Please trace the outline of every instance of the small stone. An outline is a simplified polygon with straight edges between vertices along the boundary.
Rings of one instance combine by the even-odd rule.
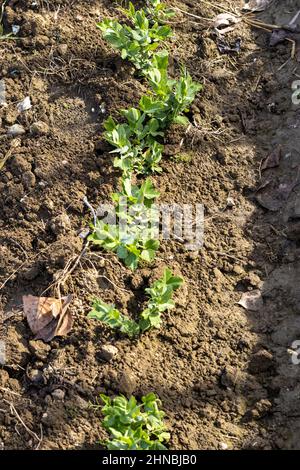
[[[55,390],[51,393],[51,394],[54,399],[59,400],[64,400],[65,396],[65,391],[61,389],[57,389]]]
[[[262,400],[258,401],[250,412],[250,416],[254,419],[259,419],[265,416],[269,412],[272,407],[272,403],[269,400],[265,399],[260,399]]]
[[[234,199],[232,197],[228,197],[226,201],[226,207],[228,208],[232,208],[236,205]]]
[[[49,345],[40,340],[32,340],[30,341],[29,342],[29,348],[30,352],[36,356],[36,357],[42,361],[46,361],[49,351],[50,353],[51,348]]]
[[[14,136],[12,137],[19,136],[25,134],[25,128],[21,125],[17,124],[13,124],[15,125],[10,126],[7,131],[8,135]]]
[[[0,340],[0,365],[5,365],[6,359],[6,345],[4,341],[2,340]],[[0,376],[0,382],[1,380],[1,375]],[[1,373],[1,369],[0,372]]]
[[[242,266],[238,265],[234,265],[233,268],[233,270],[232,270],[234,274],[239,275],[245,274],[244,273],[244,268],[243,270]]]
[[[99,354],[102,360],[103,359],[108,362],[110,361],[116,357],[118,353],[118,349],[114,346],[109,344],[107,345],[103,345],[101,349]]]
[[[221,450],[227,450],[228,448],[228,444],[227,444],[223,442],[222,442],[218,444],[220,445],[219,446]]]
[[[0,386],[2,386],[2,387],[6,385],[7,381],[9,380],[9,376],[8,372],[2,369],[0,369]]]
[[[88,409],[89,407],[89,403],[81,397],[78,395],[77,395],[74,400],[77,406],[81,409]]]
[[[36,180],[36,178],[33,172],[31,171],[27,171],[23,174],[22,178],[22,182],[26,189],[30,189],[35,186]]]
[[[31,101],[29,95],[22,100],[22,101],[17,104],[17,108],[20,113],[21,113],[30,109],[31,109],[32,105],[31,106]]]
[[[115,383],[115,388],[121,393],[122,393],[128,397],[132,395],[136,387],[136,380],[132,373],[129,371],[123,371],[118,377]]]
[[[42,121],[36,121],[38,122],[34,122],[30,127],[30,133],[34,135],[47,135],[49,132],[49,125],[46,123]]]
[[[221,384],[226,388],[233,389],[234,389],[236,384],[238,380],[238,369],[228,366],[221,372],[220,379]]]
[[[31,369],[27,372],[27,376],[31,382],[36,383],[41,383],[43,380],[43,374],[41,370],[35,369]]]
[[[65,55],[68,49],[68,45],[66,44],[60,44],[59,46],[58,44],[57,50],[60,55]]]
[[[215,396],[217,395],[217,391],[213,389],[210,389],[206,391],[206,396],[211,397]]]
[[[269,352],[266,350],[260,350],[252,356],[252,358],[250,362],[249,367],[250,372],[254,373],[265,372],[270,369],[274,366],[274,362],[273,355]]]
[[[71,227],[71,223],[69,218],[67,214],[66,215],[65,213],[58,216],[51,220],[50,225],[50,227],[52,231],[55,235],[59,235],[67,232]]]
[[[51,396],[52,395],[46,395],[45,399],[44,400],[45,402],[48,406],[52,404],[53,400]]]

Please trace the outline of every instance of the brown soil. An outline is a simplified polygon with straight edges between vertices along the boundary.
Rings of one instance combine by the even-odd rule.
[[[88,225],[91,216],[83,203],[84,195],[95,205],[108,200],[118,184],[118,172],[113,169],[109,149],[101,140],[102,123],[108,114],[138,102],[145,86],[135,77],[133,68],[108,47],[94,25],[100,18],[121,16],[111,1],[38,1],[36,7],[23,0],[7,0],[3,25],[8,32],[15,23],[21,26],[20,39],[0,42],[0,79],[5,78],[8,106],[0,109],[0,159],[10,150],[12,140],[6,129],[17,122],[27,129],[0,173],[0,270],[2,327],[7,346],[6,362],[0,370],[0,449],[73,449],[100,448],[98,442],[106,436],[101,426],[101,414],[89,408],[100,392],[142,395],[152,390],[160,396],[171,433],[170,449],[300,449],[300,384],[299,367],[291,362],[290,348],[294,340],[300,339],[299,294],[300,255],[299,110],[291,101],[291,85],[300,73],[300,64],[290,59],[290,43],[284,43],[273,49],[269,49],[267,32],[240,25],[225,38],[232,42],[241,37],[241,54],[221,55],[207,21],[178,14],[174,23],[174,38],[169,42],[175,74],[183,62],[204,88],[191,108],[190,119],[195,124],[189,134],[175,127],[168,133],[162,174],[153,178],[164,202],[203,203],[205,207],[205,244],[199,252],[189,252],[177,241],[162,243],[157,261],[133,274],[119,263],[113,255],[92,251],[86,255],[61,289],[62,293],[74,293],[71,309],[76,321],[72,331],[66,338],[57,338],[48,345],[35,342],[22,313],[22,294],[41,295],[53,282],[69,260],[83,249],[79,231]],[[145,302],[144,290],[166,265],[184,276],[185,286],[177,295],[177,308],[166,315],[162,328],[133,342],[111,333],[109,329],[86,318],[93,296],[115,303],[129,316]],[[256,16],[269,23],[286,24],[300,7],[300,1],[274,2],[266,12]],[[212,2],[216,8],[195,0],[167,2],[201,17],[211,18],[218,13],[218,7],[230,8],[232,1]],[[273,182],[256,195],[256,190],[261,184],[260,162],[279,144],[283,147],[280,166],[262,172],[262,180]],[[237,304],[243,292],[261,288],[262,304],[258,311],[247,311]],[[111,363],[100,358],[102,344],[114,344],[120,352]],[[33,107],[21,115],[15,114],[16,103],[30,95]],[[39,120],[44,124],[35,135],[30,131],[31,125]],[[234,207],[227,206],[228,196],[234,200]],[[98,110],[103,102],[107,113]],[[292,184],[291,191],[281,191]]]

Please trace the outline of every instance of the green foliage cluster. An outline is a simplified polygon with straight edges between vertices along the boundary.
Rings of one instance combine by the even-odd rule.
[[[159,409],[160,402],[153,392],[142,397],[142,403],[138,404],[137,400],[133,396],[128,400],[123,396],[119,396],[113,399],[105,395],[101,394],[100,396],[104,404],[102,411],[104,415],[103,425],[110,435],[110,439],[104,442],[108,450],[165,450],[166,448],[162,443],[168,441],[170,436],[163,422],[164,412]]]
[[[112,199],[115,204],[116,224],[110,224],[98,219],[92,233],[89,237],[90,241],[108,251],[115,252],[119,258],[123,261],[126,266],[133,270],[138,267],[139,262],[144,261],[149,262],[153,260],[156,252],[159,247],[159,241],[155,238],[157,222],[157,212],[155,208],[155,201],[159,194],[154,188],[150,179],[146,179],[140,186],[132,184],[129,178],[122,179],[122,188],[120,192],[112,194]]]
[[[123,315],[112,305],[107,304],[99,299],[95,299],[92,310],[87,317],[101,321],[114,329],[118,330],[131,338],[135,337],[142,332],[155,328],[160,328],[162,320],[161,316],[164,311],[174,308],[175,305],[172,299],[173,292],[180,287],[183,281],[181,277],[173,276],[169,269],[165,269],[163,276],[150,287],[145,290],[149,298],[147,306],[142,312],[138,322],[134,321]]]
[[[171,36],[172,32],[170,26],[165,24],[175,13],[159,0],[148,0],[144,9],[137,10],[130,1],[128,9],[122,9],[130,24],[122,24],[115,20],[106,19],[97,25],[102,32],[104,38],[116,49],[120,51],[122,58],[130,60],[149,84],[149,92],[140,98],[138,107],[120,110],[121,122],[117,122],[110,116],[104,123],[104,139],[111,144],[114,149],[111,153],[116,154],[113,165],[122,171],[122,187],[120,197],[129,197],[129,205],[133,207],[133,201],[130,181],[133,173],[139,175],[162,171],[160,164],[163,153],[163,139],[165,131],[172,123],[187,125],[189,121],[185,114],[189,108],[201,86],[193,81],[189,73],[183,67],[179,79],[171,79],[168,74],[169,56],[167,50],[157,51],[161,42]],[[116,252],[119,258],[131,269],[136,269],[140,261],[152,261],[160,243],[152,237],[150,227],[154,219],[153,213],[148,210],[157,194],[152,186],[150,180],[146,180],[147,187],[151,188],[153,195],[150,202],[145,199],[137,197],[138,200],[143,199],[146,209],[143,219],[145,223],[142,230],[140,224],[130,223],[127,216],[120,216],[114,226],[98,220],[90,239],[94,243],[107,250]],[[120,228],[120,222],[131,228],[124,234]],[[145,189],[143,184],[139,190]],[[134,191],[139,191],[136,186]]]

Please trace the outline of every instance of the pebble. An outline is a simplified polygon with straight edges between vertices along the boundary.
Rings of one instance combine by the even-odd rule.
[[[49,133],[49,125],[46,123],[42,121],[35,121],[30,127],[30,133],[34,135],[45,135]]]
[[[118,350],[115,346],[108,344],[109,345],[104,345],[102,346],[99,354],[101,358],[108,362],[115,358],[117,355],[119,351]]]
[[[22,101],[17,104],[17,108],[20,113],[28,110],[31,109],[32,105],[31,106],[31,101],[29,95],[22,100]]]
[[[220,449],[223,450],[227,450],[228,449],[228,445],[226,443],[222,442],[219,444]]]
[[[56,235],[62,234],[68,231],[71,227],[71,223],[69,218],[67,214],[64,213],[60,215],[51,220],[50,227],[53,233]]]
[[[135,378],[131,372],[129,371],[123,371],[118,377],[115,386],[118,391],[129,397],[131,395],[132,395],[136,387],[136,382]]]
[[[77,395],[74,400],[77,406],[81,409],[88,409],[89,407],[89,403],[81,397],[78,395]]]
[[[35,186],[36,180],[36,178],[33,172],[29,171],[27,171],[23,174],[22,178],[22,182],[27,190]]]
[[[236,205],[234,199],[232,197],[228,197],[226,201],[226,207],[228,208],[232,208]]]
[[[65,55],[68,49],[68,45],[66,44],[60,44],[59,46],[58,44],[57,50],[59,54],[64,55]]]
[[[10,126],[7,131],[8,135],[14,136],[19,136],[25,134],[25,128],[21,125],[17,124],[13,124],[15,125]]]
[[[65,391],[61,389],[57,389],[55,390],[51,393],[51,394],[54,399],[60,400],[64,400],[65,396]]]
[[[41,371],[37,369],[31,369],[27,374],[27,375],[31,382],[36,383],[42,382],[43,380],[43,375],[42,371]]]
[[[237,275],[241,275],[245,273],[243,267],[239,265],[234,265],[232,271]]]
[[[9,380],[9,376],[8,372],[3,369],[0,369],[0,385],[1,387],[6,386],[7,381]]]

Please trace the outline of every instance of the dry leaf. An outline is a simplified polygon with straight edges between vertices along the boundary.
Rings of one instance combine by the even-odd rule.
[[[261,293],[261,291],[257,289],[257,290],[250,291],[243,294],[239,302],[237,303],[247,310],[255,311],[259,311],[263,306],[263,301]]]
[[[24,314],[27,319],[31,331],[36,335],[35,339],[42,339],[45,341],[50,341],[55,336],[64,336],[71,330],[73,323],[72,315],[67,311],[73,295],[64,296],[61,300],[49,297],[38,297],[29,295],[27,296],[23,296],[23,306]]]
[[[225,34],[233,30],[235,26],[235,24],[241,21],[241,19],[236,17],[235,15],[228,13],[223,13],[216,16],[213,21],[213,25],[217,30],[220,34]]]
[[[243,8],[243,10],[247,11],[258,12],[263,11],[268,7],[270,6],[273,1],[274,0],[248,0],[250,1],[246,2]]]
[[[292,174],[287,174],[280,178],[276,177],[270,177],[261,184],[256,193],[256,199],[259,204],[263,207],[271,211],[278,211],[288,199],[291,193],[295,187],[299,182],[300,176],[300,167],[297,168],[296,175]]]
[[[265,170],[271,168],[277,167],[279,165],[282,155],[282,149],[281,145],[279,145],[266,157],[261,166],[261,170]]]

